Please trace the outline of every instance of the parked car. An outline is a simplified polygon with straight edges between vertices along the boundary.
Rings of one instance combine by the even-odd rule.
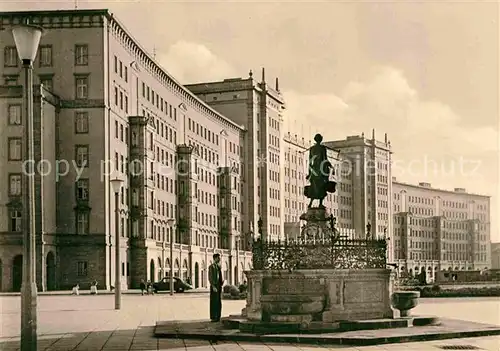
[[[163,279],[157,282],[153,283],[153,289],[154,293],[156,293],[160,291],[170,291],[170,278],[168,277],[164,277]],[[177,294],[178,293],[193,289],[193,287],[180,279],[181,278],[175,277],[174,278],[174,290]]]

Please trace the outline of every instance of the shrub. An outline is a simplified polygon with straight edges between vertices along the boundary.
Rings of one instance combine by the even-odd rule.
[[[228,294],[232,296],[238,296],[240,295],[240,291],[239,291],[238,287],[237,287],[233,285],[225,285],[223,288],[223,294]]]
[[[441,291],[441,287],[439,285],[435,284],[434,284],[431,289],[431,290],[433,293],[437,293]]]
[[[446,297],[450,298],[455,297],[493,297],[500,296],[500,287],[471,287],[456,289],[443,290],[440,288],[429,288],[425,287],[421,293],[421,297]]]
[[[249,287],[245,284],[241,284],[240,283],[239,288],[240,293],[244,293],[247,292],[248,288]]]

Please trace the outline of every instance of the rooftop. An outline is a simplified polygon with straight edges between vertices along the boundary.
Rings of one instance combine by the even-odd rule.
[[[244,126],[239,125],[217,111],[200,99],[189,89],[178,81],[164,68],[159,64],[147,50],[142,47],[139,43],[119,20],[107,9],[78,9],[74,10],[52,10],[30,11],[22,11],[0,12],[0,31],[9,25],[21,23],[27,20],[32,24],[35,24],[50,28],[54,23],[50,18],[69,16],[67,17],[78,16],[102,16],[117,26],[131,41],[136,48],[141,53],[138,58],[144,58],[146,62],[155,68],[152,70],[161,72],[163,77],[181,91],[184,95],[188,96],[190,100],[195,101],[198,106],[232,127],[241,130],[245,130]],[[56,27],[61,27],[59,22]]]

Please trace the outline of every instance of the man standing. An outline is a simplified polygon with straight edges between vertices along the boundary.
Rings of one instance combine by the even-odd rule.
[[[222,306],[221,297],[223,282],[222,274],[220,266],[220,254],[216,253],[212,256],[214,261],[209,267],[209,272],[210,294],[210,318],[212,322],[219,322],[221,317],[221,312]]]

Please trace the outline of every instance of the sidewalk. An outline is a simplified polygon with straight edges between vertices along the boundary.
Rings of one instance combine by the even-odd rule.
[[[252,343],[244,342],[217,342],[213,340],[167,339],[154,338],[154,329],[157,321],[172,320],[190,320],[209,319],[209,298],[207,294],[177,294],[172,297],[167,294],[141,296],[137,294],[129,294],[122,296],[122,310],[115,310],[113,296],[108,294],[93,296],[41,296],[38,300],[38,350],[51,351],[112,351],[145,351],[150,350],[191,351],[323,351],[331,350],[358,351],[439,351],[443,349],[496,351],[500,350],[500,337],[490,337],[440,340],[429,342],[419,342],[372,346],[367,347],[361,346],[298,345],[294,342],[288,344],[264,342],[260,340]],[[481,322],[500,324],[498,320],[498,312],[499,302],[495,299],[462,299],[458,303],[456,299],[441,299],[437,302],[424,303],[416,308],[416,313],[425,314],[435,313],[439,315]],[[0,296],[0,350],[20,350],[20,299],[15,296]],[[224,300],[223,305],[223,316],[240,313],[246,302],[241,300]]]
[[[71,290],[61,290],[59,291],[39,291],[38,294],[40,296],[67,296],[72,295]],[[204,288],[195,289],[186,291],[182,293],[175,293],[175,295],[184,294],[208,294],[209,290]],[[127,290],[122,290],[122,294],[131,295],[136,294],[140,295],[142,290],[136,289],[129,289]],[[0,292],[0,296],[20,296],[20,292]],[[114,291],[104,290],[98,290],[98,295],[114,295]],[[90,295],[90,290],[80,290],[79,293],[81,295]],[[158,295],[169,295],[169,291],[163,291],[156,294]]]

